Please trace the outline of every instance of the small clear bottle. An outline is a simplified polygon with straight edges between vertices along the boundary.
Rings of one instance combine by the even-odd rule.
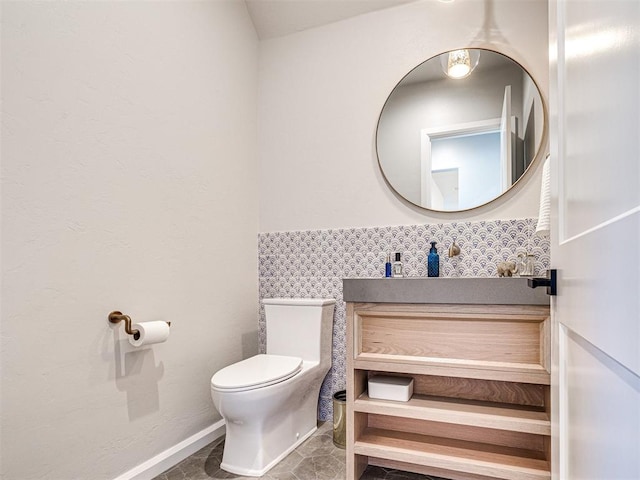
[[[395,278],[399,278],[403,277],[403,265],[401,259],[401,253],[396,251],[395,256],[395,260],[392,265],[392,276]]]
[[[521,276],[534,276],[535,272],[535,256],[532,254],[526,254],[522,264],[524,270],[521,272]]]
[[[533,254],[525,253],[519,253],[518,256],[518,260],[516,263],[517,268],[515,273],[520,277],[533,276],[535,269],[535,257]]]

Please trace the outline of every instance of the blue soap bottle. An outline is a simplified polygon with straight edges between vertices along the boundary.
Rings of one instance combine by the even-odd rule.
[[[385,277],[388,278],[392,277],[392,270],[391,255],[389,254],[387,254],[385,266]]]
[[[437,252],[436,243],[435,241],[431,242],[431,248],[428,255],[427,263],[428,277],[439,277],[439,256]]]

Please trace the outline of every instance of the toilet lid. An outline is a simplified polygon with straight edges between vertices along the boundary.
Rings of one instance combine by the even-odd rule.
[[[303,362],[301,358],[287,356],[264,354],[259,354],[226,367],[214,374],[211,380],[212,386],[218,389],[247,389],[256,388],[280,382],[293,376],[301,370]]]

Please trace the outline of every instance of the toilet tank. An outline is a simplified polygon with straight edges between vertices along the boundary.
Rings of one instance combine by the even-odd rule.
[[[333,322],[333,315],[335,303],[335,299],[297,299],[273,298],[262,300],[265,309],[266,331],[266,353],[271,354],[301,357],[304,361],[331,362],[331,353]]]

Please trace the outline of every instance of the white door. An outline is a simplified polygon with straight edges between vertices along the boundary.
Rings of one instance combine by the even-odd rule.
[[[505,88],[500,126],[500,136],[501,150],[500,155],[501,163],[502,185],[502,192],[507,191],[512,184],[512,146],[511,93],[511,86],[507,85]]]
[[[557,0],[550,3],[551,83],[551,151],[553,184],[552,263],[558,271],[558,295],[553,299],[554,341],[552,379],[552,400],[556,414],[553,419],[553,470],[555,479],[640,480],[640,109],[640,0],[589,1],[579,0]]]

